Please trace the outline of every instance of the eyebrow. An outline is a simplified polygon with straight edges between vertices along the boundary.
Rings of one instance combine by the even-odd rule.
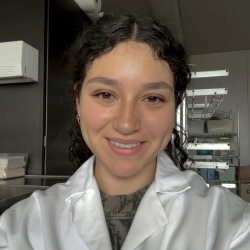
[[[142,86],[143,89],[170,89],[168,90],[173,91],[173,87],[172,89],[171,85],[164,81],[161,81],[157,82],[151,82],[147,83]],[[103,83],[109,85],[117,86],[121,84],[117,81],[111,78],[103,77],[94,77],[90,79],[89,79],[86,84],[94,83]]]
[[[147,83],[144,85],[143,86],[144,89],[168,89],[172,91],[173,91],[173,88],[168,83],[164,81],[159,81],[161,82],[151,82]]]
[[[105,77],[94,77],[90,79],[89,79],[86,84],[95,83],[102,83],[110,85],[119,85],[119,82],[113,79]]]

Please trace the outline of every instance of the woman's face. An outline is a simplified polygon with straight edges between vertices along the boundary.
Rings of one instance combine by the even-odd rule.
[[[114,178],[129,177],[151,174],[154,170],[156,165],[156,157],[166,146],[170,140],[175,118],[175,108],[174,81],[173,74],[168,64],[164,61],[155,58],[153,51],[149,46],[143,43],[128,42],[124,42],[119,44],[111,51],[94,60],[94,61],[86,73],[86,77],[83,83],[79,99],[77,99],[77,110],[80,117],[80,124],[83,137],[88,146],[96,157],[96,169]]]

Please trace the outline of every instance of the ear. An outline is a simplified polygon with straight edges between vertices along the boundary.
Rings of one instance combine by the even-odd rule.
[[[76,103],[77,114],[79,114],[79,113],[80,109],[79,111],[80,107],[80,100],[79,93],[78,89],[77,84],[74,84],[75,99]]]
[[[76,97],[76,107],[77,113],[79,116],[80,112],[80,102],[79,97]]]

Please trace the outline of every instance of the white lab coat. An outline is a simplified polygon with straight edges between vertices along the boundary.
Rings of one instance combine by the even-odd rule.
[[[131,227],[123,245],[122,250],[206,250],[225,250],[231,249],[246,250],[250,249],[250,205],[226,189],[219,187],[208,188],[202,178],[194,172],[189,170],[183,172],[179,171],[166,154],[162,152],[158,157],[155,179],[146,192],[139,206]],[[35,191],[31,197],[20,202],[8,209],[0,218],[0,250],[28,250],[32,249],[39,250],[111,250],[111,245],[107,228],[98,186],[93,175],[93,156],[64,184],[57,184],[45,191]]]

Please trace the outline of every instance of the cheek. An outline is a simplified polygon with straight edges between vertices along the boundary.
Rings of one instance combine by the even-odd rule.
[[[81,124],[82,130],[83,132],[87,130],[89,131],[98,130],[104,126],[109,120],[111,116],[112,112],[112,110],[110,109],[105,109],[99,106],[90,105],[88,108],[83,105],[81,108]]]
[[[155,114],[144,116],[148,118],[146,118],[145,124],[147,124],[149,130],[156,136],[163,139],[168,138],[170,138],[174,125],[175,119],[175,115],[174,108],[173,110],[169,110],[166,112],[165,112],[153,113]]]

